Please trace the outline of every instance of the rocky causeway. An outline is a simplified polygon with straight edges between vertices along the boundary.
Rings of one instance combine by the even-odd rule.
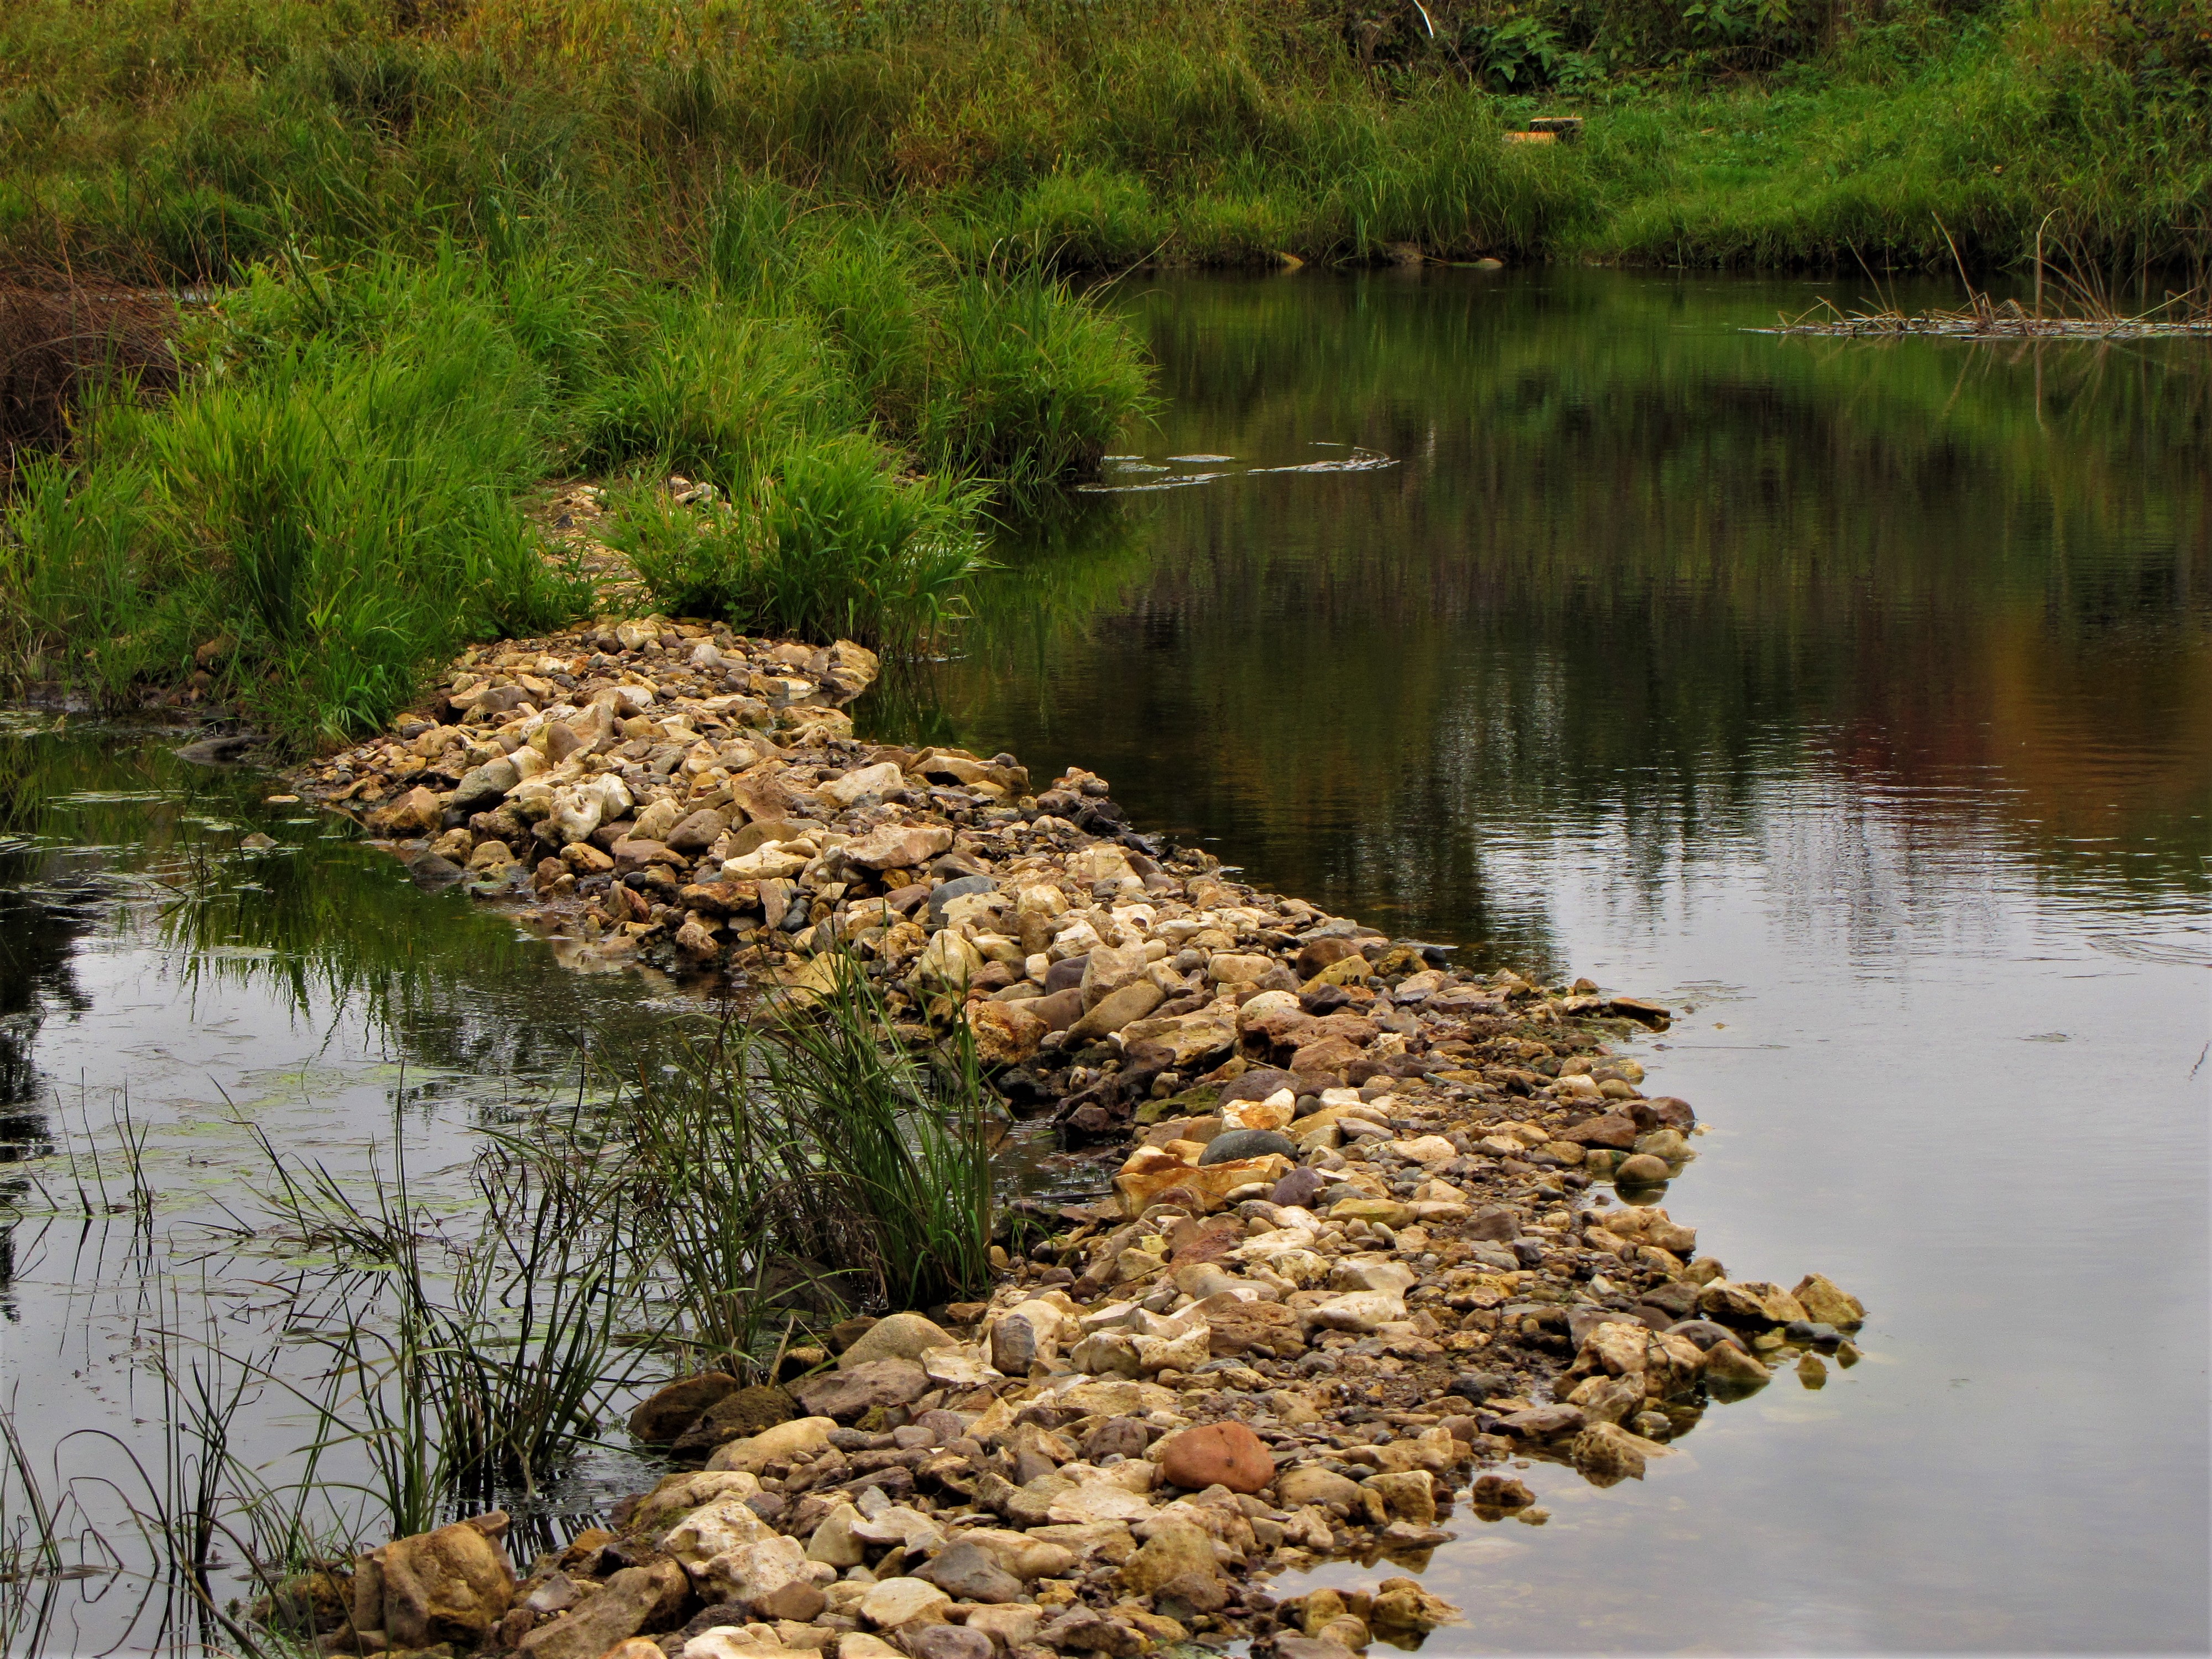
[[[1049,1208],[1025,1250],[994,1247],[988,1299],[848,1320],[786,1353],[777,1382],[714,1372],[677,1379],[636,1407],[632,1437],[666,1450],[676,1471],[559,1550],[517,1569],[498,1513],[394,1542],[287,1589],[324,1652],[517,1652],[534,1659],[758,1659],[802,1649],[838,1659],[1040,1659],[1055,1652],[1126,1656],[1249,1640],[1285,1659],[1338,1659],[1470,1617],[1423,1588],[1419,1575],[1455,1520],[1540,1525],[1547,1516],[1516,1471],[1542,1459],[1602,1484],[1639,1477],[1710,1409],[1791,1373],[1807,1389],[1853,1362],[1863,1306],[1818,1272],[1784,1283],[1729,1273],[1663,1204],[1700,1131],[1685,1100],[1651,1093],[1625,1041],[1667,1024],[1668,1010],[1629,995],[1455,969],[1448,951],[1246,886],[1203,851],[1167,848],[1128,825],[1103,778],[1074,770],[1037,787],[1014,757],[866,743],[844,711],[878,672],[869,651],[745,639],[723,626],[653,616],[471,650],[395,732],[297,771],[301,795],[357,816],[428,888],[457,885],[526,916],[577,967],[628,967],[803,1000],[854,962],[880,983],[901,1039],[921,1042],[963,1021],[999,1095],[1098,1164],[1097,1200]],[[1267,1583],[1331,1559],[1363,1563],[1372,1583],[1278,1600]]]

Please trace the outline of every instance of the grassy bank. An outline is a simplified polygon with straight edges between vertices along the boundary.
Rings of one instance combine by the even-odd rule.
[[[424,252],[359,252],[349,263],[256,264],[213,306],[178,318],[169,397],[131,397],[127,379],[80,405],[62,451],[23,449],[0,550],[0,639],[18,676],[76,682],[122,703],[155,685],[241,705],[301,748],[381,726],[414,696],[418,674],[471,640],[553,629],[590,605],[588,585],[555,560],[518,505],[541,479],[585,471],[616,481],[621,532],[665,605],[799,637],[904,643],[952,614],[990,495],[1013,500],[1084,471],[1146,398],[1143,361],[1127,331],[1042,273],[967,271],[906,227],[852,213],[807,213],[780,187],[734,182],[705,215],[683,281],[652,278],[554,237],[503,252],[441,240]],[[713,487],[706,506],[672,509],[661,483],[673,472]]]
[[[2203,260],[2212,184],[2212,0],[1443,0],[1345,12],[1235,1],[1164,14],[1126,0],[902,0],[832,11],[783,0],[25,0],[0,18],[0,268],[45,286],[205,285],[219,300],[163,354],[132,328],[0,339],[0,447],[14,462],[0,621],[14,673],[88,681],[116,700],[155,683],[239,701],[302,745],[376,726],[406,702],[420,669],[466,638],[553,626],[586,598],[551,567],[514,503],[537,480],[589,471],[626,486],[618,532],[665,605],[774,629],[903,643],[954,615],[981,514],[1079,477],[1148,404],[1143,359],[1127,332],[1057,284],[1053,273],[1145,263],[1429,256],[2003,268],[2043,242],[2100,280]],[[1508,145],[1502,136],[1540,108],[1584,115],[1579,143]],[[716,486],[711,510],[674,515],[643,486],[676,471]],[[174,386],[157,408],[125,392]]]
[[[357,246],[442,234],[501,248],[557,219],[614,236],[638,258],[681,264],[730,170],[775,176],[825,201],[893,203],[969,261],[1022,251],[1097,266],[1161,255],[1200,260],[1371,254],[1398,241],[1446,254],[1583,254],[1688,263],[1950,259],[1939,215],[1970,262],[1996,264],[2024,255],[2046,217],[2095,255],[2159,262],[2200,253],[2212,161],[2207,124],[2212,21],[2205,0],[1439,0],[1329,8],[1229,0],[1169,11],[1123,0],[904,0],[833,9],[784,0],[676,0],[648,9],[611,0],[25,0],[0,21],[0,142],[15,159],[0,191],[0,233],[16,256],[196,276],[232,270],[305,238]],[[1505,147],[1498,135],[1540,107],[1587,115],[1583,144]]]

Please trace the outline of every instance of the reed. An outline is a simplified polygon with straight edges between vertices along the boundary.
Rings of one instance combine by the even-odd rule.
[[[775,1339],[793,1326],[821,1327],[854,1309],[916,1307],[977,1290],[988,1279],[993,1194],[985,1090],[965,1033],[918,1054],[891,1037],[887,1009],[856,963],[840,962],[827,994],[782,1006],[762,1030],[726,1021],[682,1034],[667,1064],[635,1073],[625,1104],[644,1227],[673,1313],[671,1333],[685,1349],[714,1363],[763,1371]]]

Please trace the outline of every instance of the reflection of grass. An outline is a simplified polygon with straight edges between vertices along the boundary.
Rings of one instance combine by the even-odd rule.
[[[1249,477],[1145,498],[1140,541],[1008,571],[980,587],[969,657],[939,671],[955,729],[987,748],[1049,740],[1110,773],[1097,733],[1050,731],[1104,684],[1177,756],[1178,811],[1197,799],[1241,852],[1271,847],[1298,891],[1337,890],[1370,911],[1441,895],[1459,913],[1485,885],[1467,839],[1434,828],[1494,813],[1522,823],[1612,824],[1654,849],[1746,826],[1778,752],[1810,744],[1861,778],[1984,764],[2026,790],[2033,841],[2052,853],[2088,811],[2154,855],[2112,866],[2118,882],[2168,883],[2202,848],[2188,818],[2212,724],[2203,635],[2212,487],[2194,453],[2212,404],[2212,378],[2172,349],[1999,351],[1920,343],[1875,348],[1743,336],[1806,289],[1554,272],[1540,277],[1193,278],[1121,292],[1149,319],[1171,406],[1156,453],[1195,449],[1278,461],[1324,436],[1398,456],[1401,468],[1364,478]],[[2115,732],[2145,735],[2124,795],[2084,787]],[[1173,648],[1136,653],[1134,630]]]

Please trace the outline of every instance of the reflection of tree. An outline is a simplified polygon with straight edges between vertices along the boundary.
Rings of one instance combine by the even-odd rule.
[[[1749,829],[1777,763],[1815,767],[1925,811],[1948,786],[1967,816],[2002,823],[2045,858],[2079,833],[2127,835],[2157,855],[2112,872],[2157,887],[2188,878],[2204,836],[2189,819],[2212,752],[2212,484],[2201,464],[2212,415],[2207,377],[2182,357],[2075,350],[2008,356],[1929,344],[1847,349],[1741,333],[1796,295],[1551,271],[1527,283],[1188,280],[1133,295],[1150,319],[1171,401],[1155,453],[1203,449],[1269,465],[1310,459],[1314,441],[1358,443],[1401,459],[1389,473],[1240,478],[1149,496],[1097,551],[1010,550],[959,660],[937,672],[942,717],[977,745],[1105,771],[1139,820],[1215,837],[1273,884],[1463,938],[1540,946],[1544,905],[1482,867],[1489,829],[1617,836],[1647,874],[1716,829]]]

